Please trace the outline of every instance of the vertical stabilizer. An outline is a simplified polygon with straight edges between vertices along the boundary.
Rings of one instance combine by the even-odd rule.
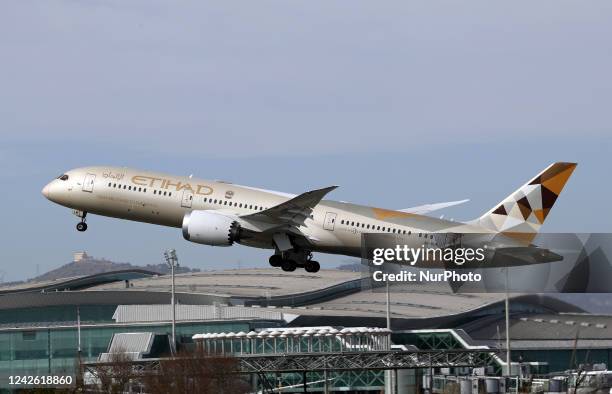
[[[556,162],[552,164],[543,171],[532,180],[524,185],[475,221],[479,225],[494,231],[526,238],[533,238],[544,222],[557,199],[575,168],[577,163]]]

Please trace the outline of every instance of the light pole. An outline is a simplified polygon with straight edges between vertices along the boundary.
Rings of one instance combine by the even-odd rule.
[[[176,319],[175,296],[175,267],[179,266],[177,257],[175,249],[169,249],[164,252],[164,256],[167,264],[171,270],[171,294],[172,316],[172,350],[174,354],[176,351]]]
[[[505,306],[505,311],[506,345],[506,352],[507,372],[507,376],[512,376],[511,365],[511,350],[510,327],[510,305],[508,289],[508,273],[509,267],[506,267],[506,283]]]

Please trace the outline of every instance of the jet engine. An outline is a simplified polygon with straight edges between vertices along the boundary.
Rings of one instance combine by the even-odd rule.
[[[195,210],[186,214],[183,219],[182,226],[183,237],[187,240],[196,243],[214,246],[231,246],[233,242],[239,240],[240,230],[240,225],[234,218],[212,211]]]

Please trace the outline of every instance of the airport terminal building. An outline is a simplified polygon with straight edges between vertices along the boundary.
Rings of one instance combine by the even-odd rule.
[[[365,329],[364,340],[372,349],[412,349],[425,350],[504,349],[505,343],[504,294],[454,294],[415,285],[413,291],[390,294],[391,332],[385,333],[387,309],[386,293],[363,289],[360,273],[337,270],[323,270],[316,274],[284,273],[274,269],[244,269],[181,274],[176,277],[177,294],[176,329],[179,346],[191,347],[218,337],[246,338],[247,333],[268,335],[283,352],[290,351],[288,333],[311,335],[303,344],[305,353],[339,351],[323,338],[351,332],[351,328]],[[80,362],[88,363],[103,359],[120,340],[138,358],[155,358],[169,353],[168,338],[171,332],[170,277],[139,270],[127,270],[0,290],[0,372],[2,376],[32,374],[75,374]],[[529,365],[530,373],[543,374],[570,369],[577,363],[603,363],[609,366],[612,353],[612,317],[587,314],[580,308],[547,296],[515,295],[510,300],[510,333],[513,362]],[[385,371],[339,371],[331,381],[333,390],[360,392],[376,392],[385,388]],[[272,378],[283,380],[284,392],[300,392],[301,374],[288,374]],[[501,358],[490,366],[488,373],[500,374],[505,365]],[[231,340],[221,345],[239,346]],[[315,392],[319,386],[314,384],[308,389]],[[420,385],[415,377],[411,385]]]

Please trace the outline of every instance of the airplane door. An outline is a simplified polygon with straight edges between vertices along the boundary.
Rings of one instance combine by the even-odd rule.
[[[94,184],[94,183],[96,176],[95,174],[91,174],[87,173],[85,177],[83,184],[82,190],[85,192],[93,192]]]
[[[181,206],[185,208],[190,208],[192,207],[193,195],[193,191],[189,190],[190,189],[185,189],[182,195]]]
[[[326,230],[332,231],[334,230],[335,222],[337,215],[336,213],[331,212],[327,212],[324,221],[323,228]]]

